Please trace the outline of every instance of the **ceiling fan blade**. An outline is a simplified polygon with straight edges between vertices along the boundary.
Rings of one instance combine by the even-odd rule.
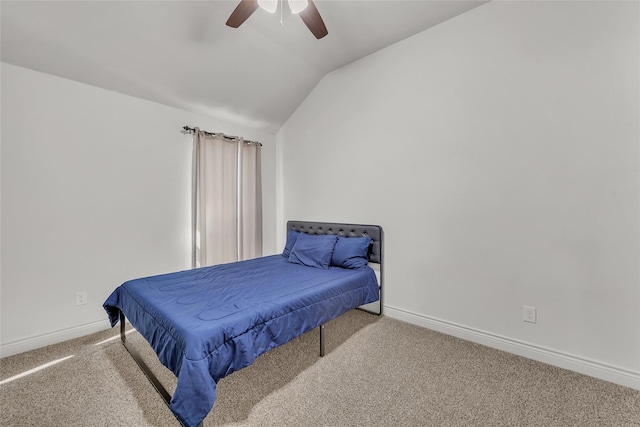
[[[226,25],[235,28],[237,28],[253,14],[258,7],[257,0],[241,0],[241,1],[232,13],[226,23]]]
[[[328,34],[328,31],[320,15],[318,10],[312,0],[308,0],[308,4],[306,8],[301,12],[300,11],[300,16],[303,21],[316,38],[320,39]]]

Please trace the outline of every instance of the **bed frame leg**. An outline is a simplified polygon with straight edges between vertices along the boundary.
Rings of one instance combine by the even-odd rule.
[[[120,335],[122,343],[127,350],[144,373],[168,406],[170,407],[171,396],[144,361],[134,347],[126,341],[125,326],[125,316],[121,310],[119,315],[120,319]],[[201,422],[199,426],[203,426]]]
[[[319,329],[320,335],[320,357],[323,357],[325,353],[324,333],[324,329],[325,327],[324,325],[320,325]]]
[[[126,339],[125,330],[125,317],[122,311],[119,312],[120,324],[120,337],[122,342],[124,343]]]

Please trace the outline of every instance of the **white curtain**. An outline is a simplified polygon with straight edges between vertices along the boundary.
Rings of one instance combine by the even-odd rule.
[[[230,138],[220,134],[208,134],[196,128],[194,132],[193,219],[193,250],[192,267],[200,267],[258,257],[262,255],[262,208],[261,185],[261,145],[253,142],[246,142],[241,138]]]

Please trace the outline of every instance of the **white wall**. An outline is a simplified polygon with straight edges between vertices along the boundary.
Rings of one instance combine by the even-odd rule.
[[[275,253],[275,139],[272,135],[53,76],[2,63],[1,228],[1,349],[4,356],[108,327],[102,304],[108,295],[126,279],[190,268],[191,136],[180,132],[185,124],[263,142],[264,254]],[[88,305],[75,306],[75,291],[87,291]]]
[[[383,225],[386,238],[386,314],[640,389],[640,241],[639,70],[640,42],[638,2],[498,2],[494,1],[342,68],[325,77],[278,133],[279,173],[278,227],[288,219],[373,223]],[[537,306],[538,324],[523,323],[523,305]]]

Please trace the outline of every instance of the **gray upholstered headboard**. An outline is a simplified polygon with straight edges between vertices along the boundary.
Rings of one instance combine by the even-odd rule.
[[[307,222],[309,221],[287,221],[287,231],[293,230],[309,234],[324,235],[334,235],[350,237],[356,237],[367,236],[371,237],[372,241],[369,254],[369,261],[375,263],[381,264],[383,255],[383,232],[381,227],[376,225],[347,224],[337,223]]]
[[[379,264],[379,268],[375,268],[379,283],[381,293],[379,301],[362,307],[362,309],[378,314],[382,314],[383,272],[384,248],[384,234],[381,226],[373,225],[332,223],[301,221],[294,221],[292,220],[287,222],[287,231],[293,230],[309,234],[326,235],[324,234],[351,237],[369,236],[373,240],[369,250],[369,263]]]

